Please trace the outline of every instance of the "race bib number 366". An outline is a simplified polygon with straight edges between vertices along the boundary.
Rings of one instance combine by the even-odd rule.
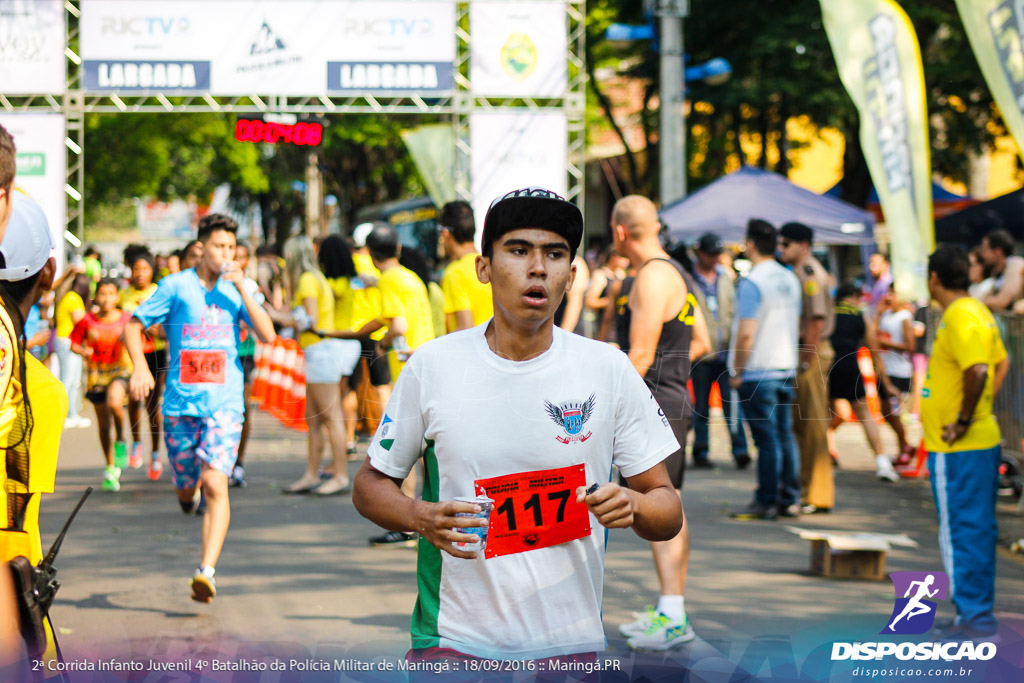
[[[589,511],[585,503],[576,503],[576,489],[586,485],[585,466],[581,464],[557,469],[514,474],[474,481],[477,494],[486,495],[494,500],[484,558],[503,556],[552,546],[589,536],[591,532]]]
[[[181,352],[179,380],[182,384],[192,384],[201,383],[224,384],[226,375],[226,350],[185,350]]]

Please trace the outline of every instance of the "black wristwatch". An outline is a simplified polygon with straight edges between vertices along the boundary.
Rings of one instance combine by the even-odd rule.
[[[960,416],[959,415],[956,424],[965,428],[970,427],[974,419],[968,418],[966,419]]]

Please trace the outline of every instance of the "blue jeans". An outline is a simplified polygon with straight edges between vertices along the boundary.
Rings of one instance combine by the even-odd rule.
[[[1001,448],[996,446],[989,449],[945,453],[929,451],[928,464],[939,524],[939,545],[945,570],[950,580],[950,592],[961,625],[980,633],[996,632],[997,625],[994,615],[996,548],[998,536],[996,506]]]
[[[58,356],[60,367],[60,379],[65,388],[69,400],[67,418],[78,418],[78,407],[81,396],[79,391],[81,381],[83,358],[71,350],[71,344],[69,338],[63,337],[57,337],[55,341],[55,349]]]
[[[694,462],[699,462],[708,460],[709,442],[710,393],[714,384],[718,384],[722,400],[722,407],[727,426],[729,427],[733,458],[735,459],[748,454],[748,447],[742,424],[742,411],[739,404],[731,400],[732,394],[728,381],[727,367],[724,361],[700,360],[692,366],[690,375],[693,385],[695,404],[693,415],[694,439],[692,450]]]
[[[758,451],[757,463],[758,485],[755,496],[757,502],[767,507],[786,506],[799,502],[800,490],[799,455],[792,425],[792,406],[795,402],[795,379],[766,379],[755,381],[744,381],[737,391],[743,406],[743,413]]]

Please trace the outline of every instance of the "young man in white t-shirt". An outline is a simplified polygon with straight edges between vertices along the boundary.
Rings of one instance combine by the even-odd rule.
[[[605,533],[601,528],[630,528],[649,541],[669,540],[681,529],[683,508],[661,461],[680,447],[661,409],[625,356],[613,348],[555,328],[552,316],[576,275],[571,263],[582,237],[582,216],[577,208],[548,190],[516,190],[494,202],[486,215],[477,278],[491,286],[495,315],[490,322],[428,342],[418,349],[399,378],[365,462],[355,479],[354,504],[363,515],[389,530],[419,532],[418,582],[419,595],[413,616],[410,660],[591,658],[606,646],[601,614]],[[488,525],[484,520],[454,516],[479,510],[477,504],[453,500],[484,493],[493,500],[486,550],[481,553],[459,551],[453,544],[477,539],[456,529]],[[425,465],[422,501],[403,495],[399,484],[422,456]],[[612,464],[618,467],[630,488],[612,482]]]

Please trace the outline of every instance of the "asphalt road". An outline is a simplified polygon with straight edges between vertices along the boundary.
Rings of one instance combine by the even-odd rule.
[[[281,428],[271,417],[259,414],[247,462],[248,488],[231,490],[232,524],[217,573],[219,594],[210,606],[190,601],[188,583],[199,556],[200,519],[181,514],[166,474],[161,482],[147,482],[144,470],[126,472],[118,494],[100,491],[101,461],[95,428],[70,430],[63,434],[55,494],[44,497],[41,523],[45,547],[54,536],[86,485],[97,487],[65,542],[58,563],[63,584],[52,612],[66,660],[257,661],[351,658],[361,662],[398,661],[409,647],[408,624],[415,597],[415,551],[408,549],[372,549],[365,540],[379,531],[356,512],[349,497],[284,496],[279,488],[300,476],[305,458],[306,436]],[[641,661],[653,666],[663,662],[674,679],[685,669],[693,680],[730,680],[739,669],[768,679],[796,672],[791,663],[837,639],[875,640],[894,606],[891,582],[827,579],[809,574],[809,544],[789,531],[783,522],[736,522],[726,513],[752,498],[754,471],[737,472],[728,462],[723,426],[713,431],[713,455],[721,470],[688,472],[683,500],[693,538],[685,606],[700,637],[692,644],[665,655],[645,655],[639,661],[617,633],[616,626],[657,599],[657,585],[648,545],[627,531],[613,531],[608,545],[603,618],[610,646],[605,657],[628,673]],[[860,428],[847,424],[839,430],[841,467],[836,474],[838,501],[835,513],[792,519],[792,526],[908,534],[919,547],[893,549],[887,556],[887,570],[941,570],[934,507],[926,481],[878,482]],[[1024,562],[1003,549],[998,558],[997,601],[1006,640],[1020,657],[1024,620]],[[170,674],[83,674],[74,680],[195,680],[197,672]],[[353,673],[290,672],[294,680],[372,680]],[[202,680],[231,680],[237,674],[204,672]],[[263,673],[257,680],[290,680],[286,674]],[[938,619],[953,617],[949,602],[941,604]]]

